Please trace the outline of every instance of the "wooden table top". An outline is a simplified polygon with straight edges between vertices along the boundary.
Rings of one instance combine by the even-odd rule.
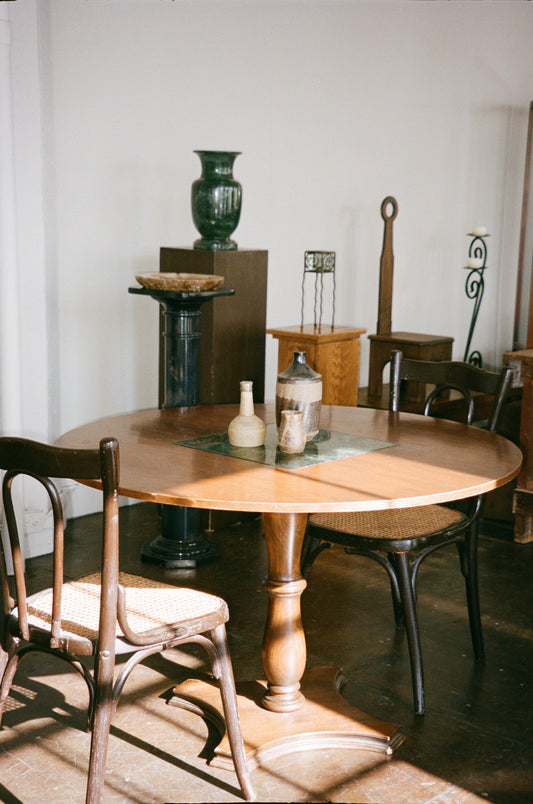
[[[118,439],[120,450],[120,493],[128,497],[160,503],[221,510],[285,513],[306,513],[387,509],[446,502],[487,492],[510,481],[518,474],[521,461],[521,451],[510,441],[487,431],[453,422],[407,413],[393,414],[387,411],[361,408],[322,406],[321,428],[391,442],[393,446],[292,471],[176,445],[176,441],[224,431],[238,411],[238,404],[165,409],[149,409],[102,419],[70,431],[58,439],[57,446],[87,448],[96,446],[102,437],[113,436]],[[275,422],[274,405],[255,405],[255,412],[268,423]]]

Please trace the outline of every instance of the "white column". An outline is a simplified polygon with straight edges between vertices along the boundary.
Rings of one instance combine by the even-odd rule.
[[[11,29],[7,11],[7,2],[0,5],[0,429],[3,434],[20,434],[22,421],[21,386],[20,309],[18,270],[13,133],[13,118],[11,76]]]
[[[6,2],[0,5],[0,431],[1,435],[20,434],[22,424],[20,324],[20,307],[17,250],[17,228],[15,194],[11,54],[11,29]],[[24,511],[22,492],[16,504],[19,514]],[[5,533],[5,525],[2,517],[2,537]]]

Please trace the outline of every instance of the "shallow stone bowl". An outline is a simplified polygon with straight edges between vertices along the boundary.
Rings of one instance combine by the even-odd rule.
[[[159,272],[161,273],[145,273],[136,275],[136,280],[144,287],[149,290],[163,290],[185,292],[194,292],[215,290],[222,286],[224,281],[224,277],[216,275],[210,275],[186,273]]]

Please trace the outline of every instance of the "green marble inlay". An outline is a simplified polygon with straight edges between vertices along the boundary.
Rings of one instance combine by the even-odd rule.
[[[277,429],[275,424],[268,424],[266,430],[265,446],[250,448],[237,447],[230,445],[226,432],[175,442],[177,445],[199,450],[216,453],[267,465],[293,470],[316,464],[335,460],[393,446],[393,443],[359,436],[320,429],[318,436],[307,444],[304,452],[296,455],[288,455],[281,452],[277,445]]]

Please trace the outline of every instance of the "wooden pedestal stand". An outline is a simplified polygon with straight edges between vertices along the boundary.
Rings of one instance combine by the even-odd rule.
[[[383,368],[390,359],[391,352],[396,349],[401,350],[405,357],[413,359],[438,361],[445,360],[451,360],[453,339],[449,337],[403,332],[391,332],[387,334],[369,335],[370,343],[370,360],[368,398],[381,398],[382,392],[382,380]],[[425,386],[418,383],[407,383],[405,398],[406,403],[418,403],[424,400],[425,394]]]
[[[322,402],[326,405],[336,405],[357,406],[358,402],[360,335],[367,331],[364,329],[341,326],[321,325],[319,329],[312,325],[296,326],[279,329],[268,329],[266,332],[278,340],[278,373],[287,368],[292,363],[294,351],[305,351],[307,364],[322,376],[323,391]]]
[[[225,276],[224,286],[235,289],[235,297],[205,307],[202,312],[199,377],[199,404],[223,404],[240,402],[240,380],[252,380],[253,386],[254,402],[264,402],[266,302],[268,262],[268,252],[264,250],[207,251],[190,248],[161,247],[160,252],[160,272],[212,274]],[[163,395],[164,372],[163,324],[160,325],[160,406]]]
[[[392,332],[392,300],[394,256],[393,251],[393,222],[397,214],[398,208],[396,200],[392,197],[386,197],[382,203],[381,214],[384,221],[384,236],[380,267],[380,277],[377,334],[368,336],[370,340],[368,403],[372,404],[374,399],[377,407],[382,398],[382,372],[394,349],[400,349],[408,358],[426,360],[451,360],[453,339],[449,337],[402,332]],[[409,383],[405,391],[405,400],[407,404],[420,402],[424,397],[425,388],[415,383]],[[389,207],[393,210],[388,212]]]
[[[513,506],[513,512],[515,516],[515,527],[514,538],[516,542],[527,543],[533,541],[533,447],[532,443],[533,435],[533,349],[504,353],[503,359],[506,364],[515,364],[516,370],[522,384],[522,400],[521,407],[519,445],[523,455],[522,467],[517,479],[517,486],[514,493]]]

